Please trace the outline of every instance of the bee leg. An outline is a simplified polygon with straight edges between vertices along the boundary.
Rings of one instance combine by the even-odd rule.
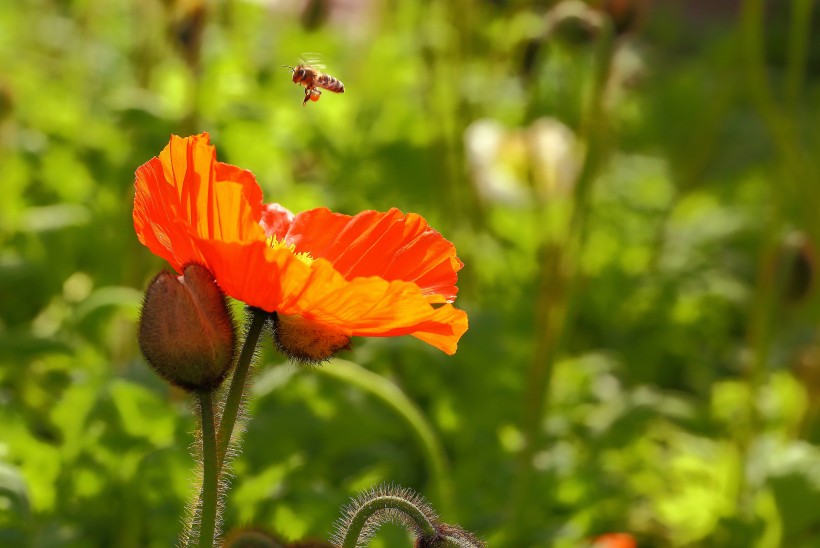
[[[307,102],[311,100],[315,102],[318,101],[322,92],[314,88],[306,88],[305,92],[305,96],[303,102],[303,106],[306,106]]]

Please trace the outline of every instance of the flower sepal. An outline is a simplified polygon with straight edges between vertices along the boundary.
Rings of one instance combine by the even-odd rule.
[[[350,349],[350,336],[335,326],[325,324],[297,315],[284,315],[274,313],[273,318],[273,328],[274,341],[278,350],[294,362],[305,364],[317,364],[329,360],[336,352],[346,349]]]

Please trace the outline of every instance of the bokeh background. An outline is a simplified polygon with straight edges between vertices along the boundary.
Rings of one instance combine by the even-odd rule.
[[[353,350],[321,368],[301,369],[287,363],[266,343],[258,364],[245,445],[227,501],[226,528],[252,524],[292,538],[326,538],[349,496],[388,480],[422,492],[448,521],[474,531],[495,547],[581,546],[604,532],[629,531],[641,546],[817,546],[820,542],[820,353],[816,247],[819,235],[820,25],[814,0],[675,1],[401,0],[6,0],[0,11],[0,546],[159,547],[175,544],[191,482],[192,417],[187,398],[162,383],[146,367],[136,345],[135,328],[143,288],[164,263],[137,242],[131,220],[134,169],[160,151],[171,135],[209,131],[221,160],[253,170],[267,197],[297,211],[322,205],[346,213],[394,207],[419,213],[456,245],[464,264],[457,305],[469,312],[471,326],[454,357],[448,357],[413,338],[355,340]],[[347,89],[302,108],[302,94],[283,67],[315,53]],[[373,546],[409,546],[400,529],[387,527]]]

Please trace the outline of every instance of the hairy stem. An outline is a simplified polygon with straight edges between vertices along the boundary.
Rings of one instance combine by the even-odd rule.
[[[231,385],[225,397],[221,418],[216,416],[218,412],[213,409],[213,402],[209,399],[212,420],[210,424],[211,430],[218,423],[218,435],[214,435],[213,448],[216,493],[212,499],[218,503],[221,488],[220,479],[223,473],[225,460],[243,397],[249,370],[261,332],[267,319],[267,313],[258,309],[251,309],[251,315],[245,339],[232,379]],[[210,494],[205,492],[209,483],[203,483],[183,534],[185,548],[189,548],[197,545],[197,538],[202,539],[199,524],[205,522],[204,503]],[[206,424],[203,418],[202,435],[204,440]],[[206,453],[203,445],[203,458],[208,459],[210,455]],[[207,460],[203,460],[206,466],[203,472],[208,473]]]
[[[198,546],[202,548],[213,548],[217,518],[218,494],[218,467],[216,451],[216,436],[214,410],[211,391],[197,392],[201,417],[202,462],[203,466],[201,498],[202,504]]]
[[[250,367],[256,348],[258,340],[268,316],[262,309],[251,309],[250,323],[247,331],[246,338],[241,351],[236,368],[232,376],[231,384],[225,400],[222,416],[219,422],[219,432],[217,438],[218,444],[216,456],[217,460],[217,469],[221,472],[232,435],[243,396]]]
[[[420,509],[411,502],[401,497],[393,495],[383,495],[368,501],[361,506],[351,520],[342,544],[342,548],[357,548],[358,540],[368,520],[378,512],[386,510],[401,512],[414,521],[418,526],[423,536],[430,537],[435,537],[437,533],[435,526]]]

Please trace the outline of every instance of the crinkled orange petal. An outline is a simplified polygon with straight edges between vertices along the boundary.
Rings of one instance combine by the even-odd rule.
[[[245,245],[208,240],[198,240],[197,245],[202,251],[206,263],[212,266],[214,274],[225,292],[252,306],[287,315],[295,314],[333,326],[351,336],[389,336],[412,335],[450,354],[454,353],[459,339],[467,329],[467,314],[447,304],[437,308],[432,307],[415,283],[398,280],[389,281],[379,277],[356,278],[348,281],[325,259],[317,259],[307,266],[286,248],[272,249],[262,242]]]
[[[204,134],[186,138],[173,136],[158,158],[154,158],[139,168],[136,173],[133,217],[138,238],[154,253],[164,258],[179,272],[189,262],[204,262],[201,254],[192,241],[193,236],[238,242],[260,240],[264,241],[265,235],[259,223],[262,211],[262,193],[251,172],[216,161],[215,148],[209,144],[209,135]]]
[[[139,240],[181,272],[186,263],[197,262],[209,268],[225,293],[252,306],[289,315],[296,314],[334,327],[351,336],[379,336],[412,335],[452,355],[467,326],[467,314],[447,304],[437,308],[431,305],[455,299],[457,273],[462,266],[453,246],[416,214],[404,215],[395,209],[385,213],[367,211],[353,217],[333,213],[323,208],[295,215],[277,204],[263,205],[261,191],[251,172],[219,162],[206,134],[185,138],[174,136],[160,155],[137,169],[133,219]],[[315,259],[307,265],[287,247],[271,248],[266,238],[272,234]]]
[[[296,244],[296,251],[307,251],[315,258],[326,258],[347,280],[359,277],[378,276],[387,280],[414,281],[428,297],[440,297],[427,300],[431,302],[453,302],[457,293],[457,272],[464,266],[456,255],[455,246],[429,226],[421,216],[412,213],[405,215],[395,208],[386,212],[366,211],[352,217],[332,212],[324,207],[296,214],[286,237],[286,242]]]

